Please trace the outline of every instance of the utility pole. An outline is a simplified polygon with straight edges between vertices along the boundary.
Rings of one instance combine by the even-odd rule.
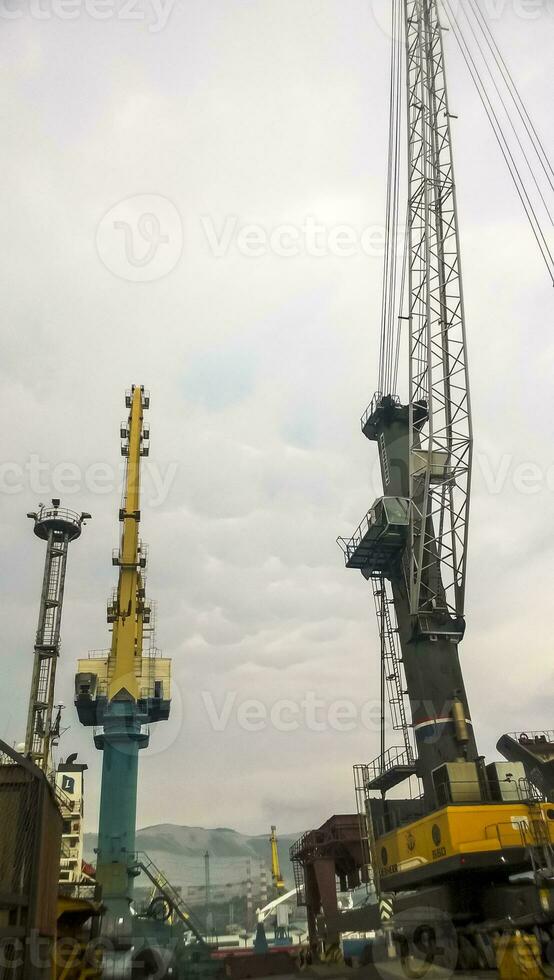
[[[53,722],[56,668],[60,652],[60,634],[65,581],[69,543],[80,536],[82,525],[91,515],[84,512],[80,514],[60,507],[60,499],[53,498],[50,505],[40,504],[37,512],[29,512],[26,516],[34,520],[34,535],[47,542],[38,621],[34,650],[34,661],[25,740],[25,754],[46,773],[52,769],[51,760],[52,743],[59,735],[61,706]]]
[[[206,936],[210,936],[212,931],[212,924],[210,910],[211,891],[210,874],[210,855],[207,849],[204,854],[205,895],[205,922]]]
[[[248,857],[247,862],[246,899],[246,930],[250,933],[253,927],[253,897],[252,876],[251,859]]]

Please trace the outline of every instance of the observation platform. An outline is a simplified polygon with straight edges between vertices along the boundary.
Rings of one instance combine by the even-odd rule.
[[[371,763],[364,767],[364,790],[371,792],[386,792],[413,776],[417,776],[417,761],[412,753],[401,747],[393,747],[386,750],[385,755],[380,755]]]
[[[374,395],[370,404],[362,416],[360,421],[362,432],[370,441],[377,441],[384,428],[394,423],[402,422],[409,427],[410,410],[408,405],[403,405],[398,396],[390,394],[386,395],[378,391]],[[414,404],[414,422],[417,428],[421,428],[429,416],[426,404],[417,400]]]
[[[47,540],[52,532],[65,536],[72,541],[80,536],[82,526],[84,521],[91,518],[91,515],[85,512],[78,513],[60,506],[60,499],[53,498],[50,506],[40,505],[38,512],[29,512],[26,516],[34,520],[34,534],[43,540]]]

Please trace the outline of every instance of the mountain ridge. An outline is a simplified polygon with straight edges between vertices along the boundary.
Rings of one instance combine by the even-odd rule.
[[[201,884],[204,879],[204,856],[207,850],[210,855],[211,878],[215,882],[219,882],[245,879],[247,863],[251,861],[251,873],[257,876],[261,865],[265,866],[270,879],[271,865],[271,852],[268,834],[247,835],[228,827],[211,828],[170,823],[160,823],[140,828],[136,835],[136,850],[147,852],[150,858],[169,876],[183,884]],[[300,832],[292,834],[278,834],[281,871],[287,883],[293,883],[293,872],[289,856],[289,847],[301,836]],[[84,858],[94,864],[96,859],[97,833],[84,833]]]

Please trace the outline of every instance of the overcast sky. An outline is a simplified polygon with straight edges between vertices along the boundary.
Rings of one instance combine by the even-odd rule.
[[[96,828],[101,758],[72,708],[75,659],[109,644],[104,602],[117,579],[110,552],[118,542],[119,421],[125,417],[124,390],[135,381],[151,389],[151,453],[145,477],[142,534],[151,547],[147,590],[157,602],[157,645],[174,660],[173,720],[156,728],[142,760],[138,823],[175,822],[265,832],[271,822],[290,832],[318,824],[332,813],[354,810],[351,765],[377,756],[378,639],[365,581],[344,568],[335,537],[350,534],[379,492],[374,447],[360,435],[359,418],[376,387],[381,263],[378,242],[384,214],[388,49],[380,0],[179,0],[138,5],[74,0],[4,0],[1,17],[3,354],[0,362],[2,413],[2,667],[0,735],[11,743],[23,738],[44,551],[24,514],[54,494],[94,518],[70,551],[57,695],[66,704],[63,754],[76,750],[88,765],[86,828]],[[480,747],[489,753],[502,731],[552,725],[553,442],[551,289],[486,120],[451,37],[447,35],[474,412],[476,462],[471,524],[466,636],[461,654]],[[550,139],[552,12],[540,3],[524,8],[508,0],[488,8],[491,25],[544,138]],[[270,708],[281,700],[276,725],[248,700]]]

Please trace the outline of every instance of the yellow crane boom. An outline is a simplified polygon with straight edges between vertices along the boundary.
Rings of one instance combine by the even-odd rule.
[[[280,892],[284,891],[285,886],[280,867],[278,848],[278,842],[276,834],[276,826],[272,824],[271,829],[270,843],[271,847],[271,856],[272,876],[273,884],[277,891]]]

